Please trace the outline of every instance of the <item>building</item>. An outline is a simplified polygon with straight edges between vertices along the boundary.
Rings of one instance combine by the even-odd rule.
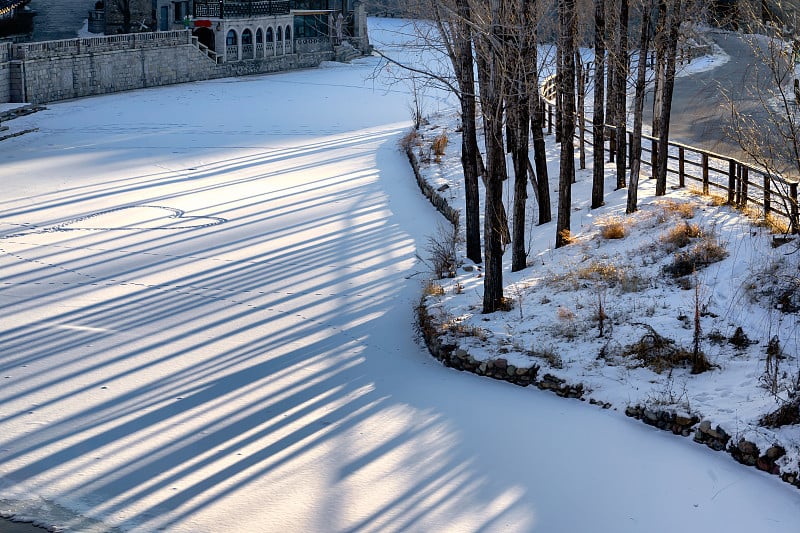
[[[129,24],[131,32],[148,31],[169,31],[179,29],[190,29],[200,42],[223,62],[231,62],[264,59],[300,52],[315,51],[320,48],[349,47],[365,54],[370,50],[367,30],[365,8],[360,0],[104,0],[105,4],[99,1],[90,15],[90,31],[98,31],[101,26],[106,34],[121,33],[124,26],[123,8],[130,11]],[[92,20],[104,22],[92,24]]]

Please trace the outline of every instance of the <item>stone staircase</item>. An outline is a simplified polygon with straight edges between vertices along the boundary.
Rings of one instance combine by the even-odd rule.
[[[362,56],[362,53],[348,42],[344,41],[341,45],[334,46],[334,60],[338,62],[342,62],[344,63],[349,62],[353,59]]]

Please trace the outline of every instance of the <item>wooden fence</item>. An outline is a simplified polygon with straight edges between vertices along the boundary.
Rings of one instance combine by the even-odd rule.
[[[685,187],[688,180],[699,184],[703,194],[715,194],[723,196],[729,205],[744,208],[750,205],[758,206],[760,214],[765,218],[776,217],[787,221],[790,233],[800,233],[800,215],[798,211],[798,182],[785,179],[766,170],[743,162],[735,158],[688,145],[669,141],[667,176],[677,182],[677,187]],[[556,92],[555,76],[550,76],[541,85],[541,93],[545,106],[545,116],[548,133],[553,132],[556,110],[555,96]],[[650,167],[653,176],[652,161],[659,140],[655,137],[643,134],[641,163]],[[586,138],[586,132],[592,130],[591,119],[586,119],[582,127],[578,124],[575,134],[580,141],[594,148],[591,137]],[[628,149],[626,167],[630,166],[632,132],[627,130]],[[606,129],[611,132],[617,131],[614,126],[606,124]],[[614,157],[613,148],[609,142],[609,158]]]

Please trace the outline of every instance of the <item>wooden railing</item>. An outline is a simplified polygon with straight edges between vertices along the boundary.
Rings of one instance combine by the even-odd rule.
[[[776,216],[786,220],[791,233],[800,233],[800,214],[798,208],[798,182],[785,179],[781,176],[732,157],[685,144],[669,141],[667,175],[677,180],[677,187],[685,187],[688,180],[699,184],[703,194],[721,194],[728,205],[744,208],[750,204],[759,206],[760,215],[765,219]],[[555,97],[556,93],[555,75],[544,80],[540,87],[540,93],[544,101],[546,126],[549,133],[553,132],[556,109]],[[652,176],[652,161],[659,138],[643,134],[641,163],[650,167]],[[594,149],[591,137],[584,137],[586,132],[592,130],[591,119],[585,119],[584,128],[576,127],[575,134],[579,140]],[[630,164],[632,131],[626,129],[628,149],[626,167]],[[616,132],[615,126],[606,124],[605,128],[610,132]],[[609,156],[613,158],[612,149],[609,142]]]

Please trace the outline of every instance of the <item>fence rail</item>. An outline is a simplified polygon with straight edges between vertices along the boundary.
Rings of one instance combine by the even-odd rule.
[[[703,194],[720,194],[728,205],[744,208],[750,205],[758,205],[760,214],[765,219],[776,216],[786,220],[791,233],[800,233],[800,213],[798,209],[798,182],[787,180],[764,169],[743,162],[735,158],[681,143],[669,141],[667,175],[677,179],[677,187],[685,187],[688,180],[699,184]],[[554,75],[543,80],[539,90],[546,108],[545,116],[548,132],[553,133],[556,110],[555,98],[557,89]],[[643,134],[641,166],[649,166],[653,175],[653,160],[659,138]],[[580,141],[594,148],[592,141],[584,137],[586,132],[592,129],[591,119],[586,119],[582,127],[576,127],[575,134]],[[626,167],[630,167],[632,131],[626,129],[628,150]],[[606,124],[605,128],[611,132],[616,132],[616,127]],[[613,148],[609,142],[609,158],[614,157]]]

